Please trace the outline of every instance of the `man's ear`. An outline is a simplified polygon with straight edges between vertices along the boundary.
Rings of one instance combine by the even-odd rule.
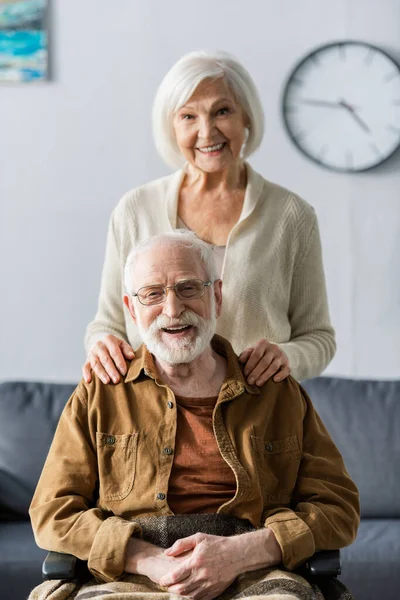
[[[223,280],[219,279],[214,282],[214,292],[216,311],[216,315],[217,319],[220,316],[222,304],[222,281]]]
[[[123,301],[125,305],[129,311],[135,323],[136,323],[136,318],[134,305],[132,300],[129,296],[125,294],[123,298]]]

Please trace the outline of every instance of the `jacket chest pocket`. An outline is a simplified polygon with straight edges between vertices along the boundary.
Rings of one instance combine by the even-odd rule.
[[[251,441],[257,467],[264,502],[266,503],[278,501],[288,503],[291,498],[297,478],[298,471],[301,457],[301,453],[297,436],[294,436],[279,440],[270,440],[251,435]]]
[[[116,501],[125,499],[131,491],[133,486],[135,475],[138,440],[138,433],[118,435],[102,433],[96,432],[96,438],[98,458],[99,478],[100,487],[99,492],[100,498],[105,501]]]

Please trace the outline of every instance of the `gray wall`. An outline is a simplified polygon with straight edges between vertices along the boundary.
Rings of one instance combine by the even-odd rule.
[[[82,342],[85,326],[95,312],[108,218],[113,207],[126,190],[169,172],[155,153],[151,135],[150,114],[153,96],[163,74],[185,52],[200,48],[223,49],[235,54],[251,72],[261,92],[267,118],[267,133],[261,149],[250,162],[266,177],[294,190],[315,206],[320,221],[332,319],[337,331],[338,353],[326,373],[357,377],[392,378],[400,377],[400,346],[397,341],[400,330],[400,156],[378,171],[356,175],[335,174],[318,168],[298,153],[285,136],[278,108],[283,82],[294,62],[317,45],[340,38],[360,39],[379,45],[400,58],[400,3],[396,0],[254,0],[203,0],[195,3],[184,0],[84,0],[53,0],[51,18],[53,77],[51,83],[0,87],[0,255],[1,259],[0,330],[0,379],[16,378],[76,382],[84,356]]]

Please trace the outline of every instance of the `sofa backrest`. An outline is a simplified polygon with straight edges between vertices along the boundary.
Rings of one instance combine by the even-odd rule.
[[[400,381],[369,381],[321,377],[303,383],[321,417],[343,456],[347,469],[359,488],[362,516],[371,518],[400,517]],[[8,382],[0,384],[0,511],[9,509],[23,516],[28,517],[28,508],[52,440],[59,417],[69,397],[74,389],[75,385],[25,382]]]
[[[27,518],[29,505],[38,480],[60,416],[65,404],[75,387],[74,385],[24,382],[5,382],[0,385],[0,509],[11,510],[19,515]]]
[[[348,471],[358,487],[360,494],[361,516],[371,518],[400,518],[400,381],[375,381],[357,380],[328,377],[320,377],[302,383],[343,457]]]

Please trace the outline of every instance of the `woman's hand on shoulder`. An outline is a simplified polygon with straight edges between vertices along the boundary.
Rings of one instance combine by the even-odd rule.
[[[90,384],[92,377],[92,370],[96,373],[103,383],[107,384],[111,381],[117,384],[120,380],[120,375],[126,375],[127,367],[125,359],[132,360],[135,355],[132,347],[126,342],[113,335],[109,334],[92,346],[88,354],[87,359],[82,369],[82,374],[85,381]]]
[[[254,346],[247,349],[242,352],[239,357],[240,362],[245,363],[244,374],[247,380],[250,385],[254,384],[260,387],[273,376],[274,382],[279,382],[287,378],[290,373],[290,367],[289,360],[285,353],[280,349],[278,345],[271,343],[265,339],[260,339]]]

